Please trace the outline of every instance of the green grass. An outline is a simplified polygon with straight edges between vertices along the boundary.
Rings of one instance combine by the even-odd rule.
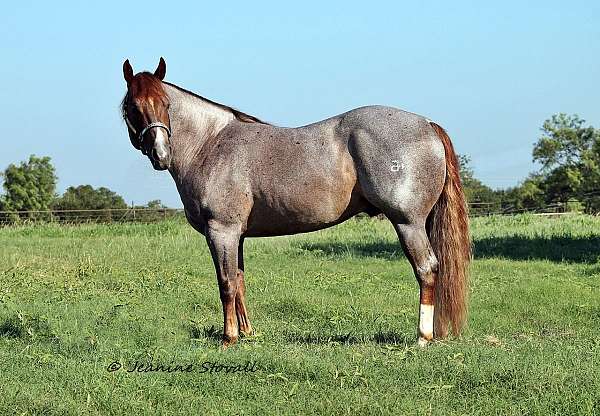
[[[0,414],[351,414],[487,414],[510,415],[535,414],[600,414],[600,218],[577,216],[555,219],[521,216],[480,218],[472,221],[475,255],[472,272],[470,324],[461,338],[436,343],[423,350],[414,347],[418,302],[416,281],[387,221],[357,219],[321,232],[291,237],[249,240],[246,244],[246,278],[251,319],[258,334],[225,351],[220,350],[221,309],[212,263],[203,237],[184,224],[174,221],[150,224],[60,226],[51,224],[0,228]],[[255,361],[259,371],[231,373],[167,372],[130,373],[125,370],[136,361],[157,364],[192,364],[197,371],[206,360],[235,366]],[[106,369],[114,360],[123,363],[123,369],[111,373]]]

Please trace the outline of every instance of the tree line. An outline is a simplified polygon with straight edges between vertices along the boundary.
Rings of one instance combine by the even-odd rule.
[[[532,160],[539,165],[539,169],[529,174],[519,185],[505,189],[492,189],[475,177],[468,156],[460,155],[461,175],[466,195],[473,215],[545,210],[552,206],[560,210],[584,212],[592,214],[600,213],[600,130],[588,125],[579,116],[559,113],[546,120],[541,127],[542,134],[532,148]],[[55,215],[69,217],[69,211],[82,210],[116,210],[128,208],[124,198],[105,187],[94,188],[90,185],[70,186],[60,197],[56,192],[56,173],[49,157],[37,157],[33,154],[28,161],[9,165],[2,175],[4,192],[0,197],[0,211],[13,213],[12,218],[24,218],[39,217],[44,214],[38,211],[57,211]],[[136,207],[165,208],[158,199]],[[116,213],[105,213],[111,218]]]
[[[86,215],[84,211],[94,210],[98,212],[89,213],[90,218],[97,219],[115,220],[124,214],[117,211],[130,209],[123,197],[105,187],[94,188],[90,185],[69,186],[62,195],[58,195],[56,191],[57,178],[55,169],[49,157],[38,157],[32,154],[28,160],[18,164],[10,164],[2,174],[4,192],[0,197],[0,209],[2,222],[13,222],[25,219],[44,219],[52,217],[61,220],[66,220],[80,218]],[[165,207],[160,200],[153,200],[144,205],[132,207],[137,209],[146,208],[160,209]]]
[[[550,208],[565,211],[583,212],[593,214],[600,214],[600,130],[588,125],[577,115],[570,115],[559,113],[546,120],[540,129],[542,133],[533,147],[531,159],[541,167],[537,170],[532,172],[517,186],[494,190],[475,178],[469,164],[470,160],[465,156],[460,157],[462,178],[472,214],[524,212],[529,211],[543,211]]]

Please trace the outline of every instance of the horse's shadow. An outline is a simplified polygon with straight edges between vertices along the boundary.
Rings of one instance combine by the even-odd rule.
[[[502,237],[488,237],[475,239],[473,243],[474,258],[506,258],[516,260],[531,260],[540,259],[558,262],[596,263],[600,255],[600,237],[593,236],[587,237],[545,237],[504,236]],[[363,257],[376,257],[395,260],[403,255],[399,243],[381,242],[313,243],[304,242],[297,244],[299,248],[326,256],[335,257],[349,255]]]
[[[411,346],[415,341],[415,336],[409,337],[407,335],[394,331],[383,331],[379,330],[373,334],[355,334],[351,332],[343,334],[322,334],[312,333],[286,332],[284,336],[287,341],[291,343],[307,344],[312,345],[339,344],[351,345],[358,344],[376,343],[382,345]]]
[[[404,346],[407,347],[414,344],[415,338],[399,332],[379,330],[372,334],[337,333],[333,334],[298,332],[284,332],[283,337],[290,343],[313,345],[340,344],[349,345],[373,343],[384,345]],[[191,339],[205,339],[214,343],[220,343],[222,340],[222,328],[218,328],[213,325],[186,325]]]
[[[207,325],[201,326],[196,323],[184,325],[191,339],[205,339],[214,342],[220,343],[222,340],[222,328],[218,328],[213,325]]]
[[[393,243],[383,241],[379,242],[371,242],[367,243],[363,242],[329,243],[301,242],[295,246],[301,249],[312,252],[318,255],[333,257],[351,256],[381,258],[389,260],[395,260],[404,255],[399,243]]]

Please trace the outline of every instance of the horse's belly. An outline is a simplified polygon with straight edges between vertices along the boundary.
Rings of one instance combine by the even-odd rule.
[[[328,134],[322,133],[313,137],[306,137],[280,142],[278,147],[269,147],[262,163],[253,167],[252,183],[253,205],[247,226],[247,236],[272,236],[314,231],[339,223],[363,210],[367,204],[357,190],[357,172],[345,141]],[[304,140],[304,147],[299,145]]]
[[[274,200],[272,204],[255,203],[248,221],[246,235],[250,237],[255,236],[274,236],[301,233],[319,230],[340,223],[353,216],[367,209],[369,205],[366,201],[356,193],[351,192],[346,195],[322,195],[307,196],[305,200]]]
[[[246,235],[251,236],[271,236],[291,234],[314,231],[337,224],[365,210],[369,205],[356,189],[356,176],[353,170],[350,175],[338,175],[332,180],[332,176],[316,178],[309,180],[294,180],[271,184],[268,192],[261,192],[255,197],[253,207],[248,220]]]

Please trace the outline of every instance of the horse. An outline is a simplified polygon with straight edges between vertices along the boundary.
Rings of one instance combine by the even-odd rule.
[[[149,158],[155,170],[169,170],[180,195],[188,223],[206,238],[215,268],[224,317],[223,348],[234,344],[239,336],[253,334],[246,304],[243,247],[245,238],[287,235],[315,231],[338,224],[360,213],[371,215],[384,214],[394,227],[401,246],[413,269],[419,288],[419,316],[417,328],[417,345],[424,346],[434,339],[447,337],[450,330],[458,337],[465,324],[467,315],[468,271],[471,254],[467,206],[459,174],[459,164],[449,136],[441,126],[423,116],[386,106],[369,106],[358,108],[309,125],[294,128],[278,127],[228,106],[210,100],[164,80],[167,65],[162,56],[155,71],[134,74],[128,59],[122,64],[127,91],[120,105],[131,144]]]

